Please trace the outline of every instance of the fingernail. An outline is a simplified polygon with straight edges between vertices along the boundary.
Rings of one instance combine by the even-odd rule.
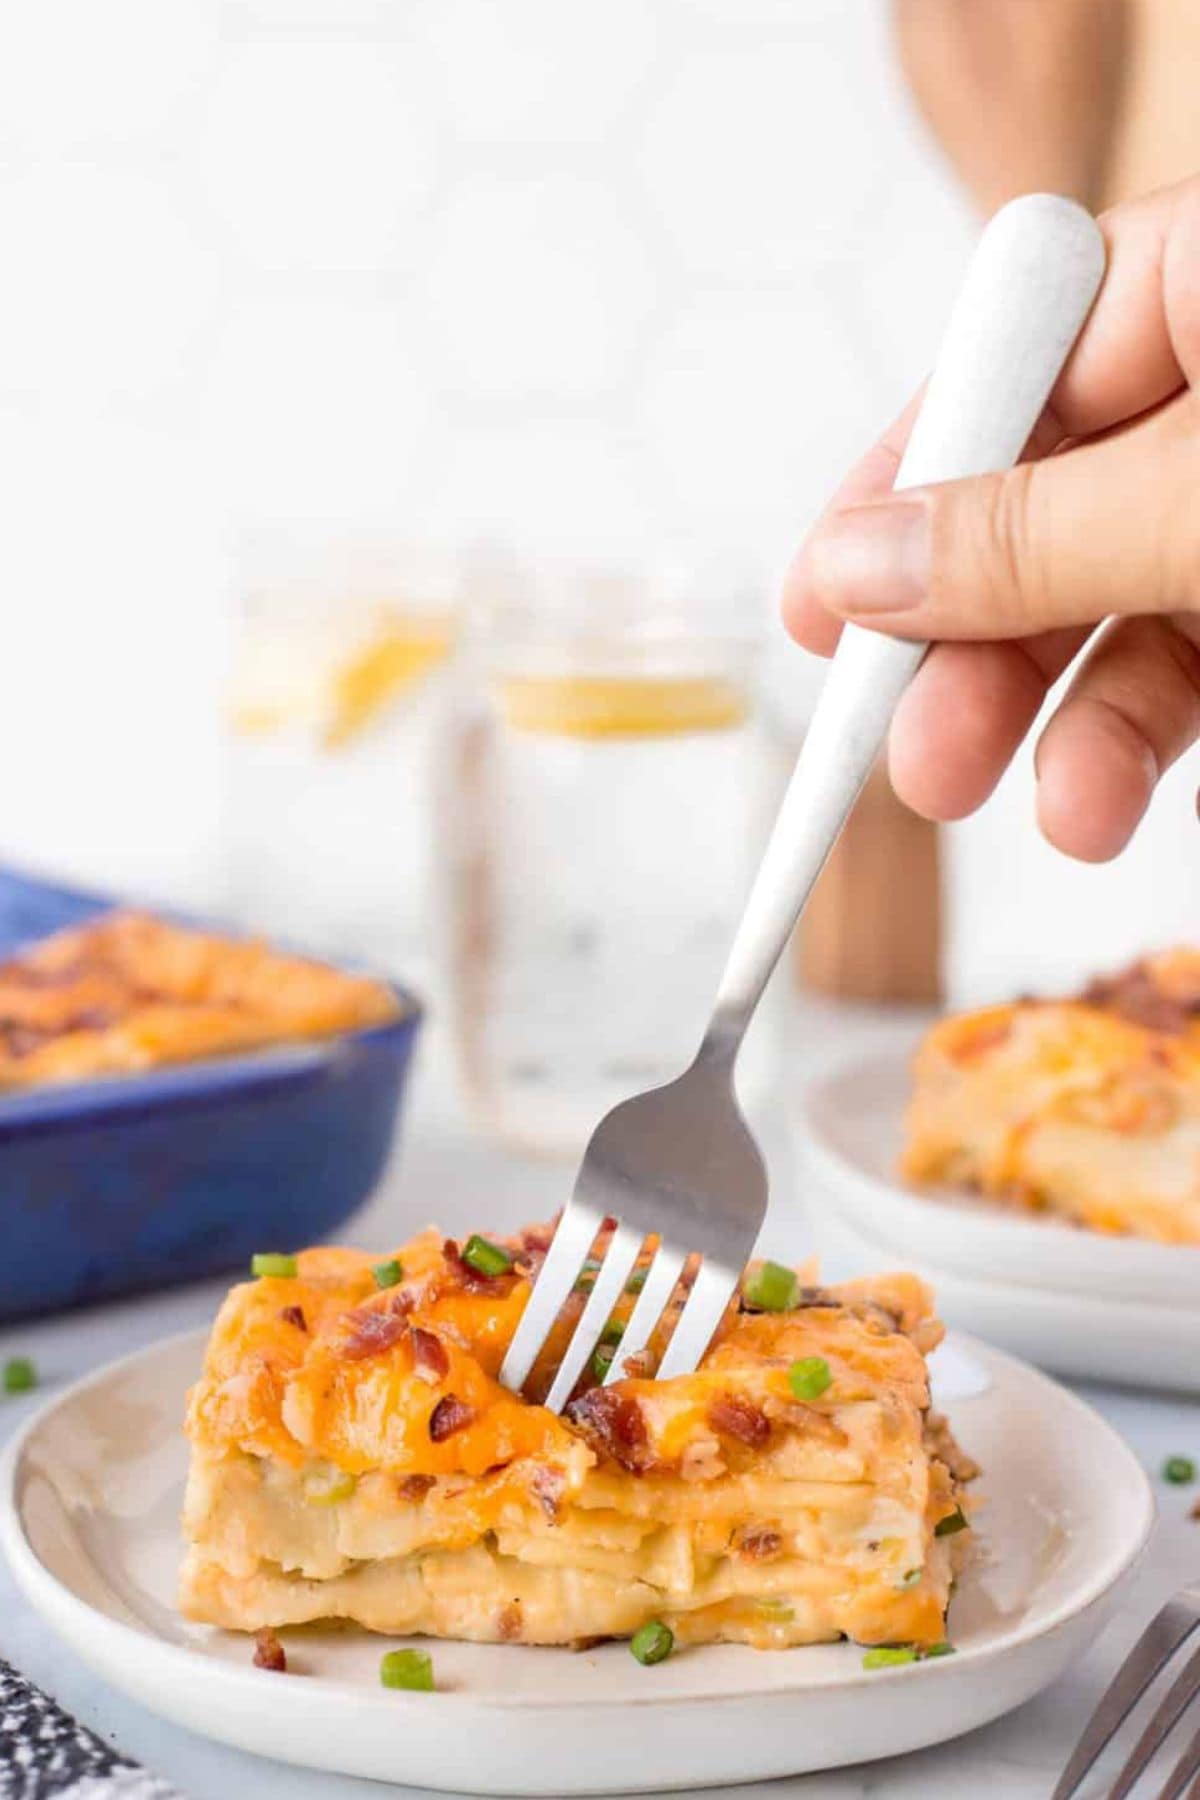
[[[837,612],[850,615],[905,611],[918,605],[927,595],[930,560],[930,526],[927,506],[908,500],[848,508],[830,516],[810,539],[805,552],[808,575],[819,598]]]

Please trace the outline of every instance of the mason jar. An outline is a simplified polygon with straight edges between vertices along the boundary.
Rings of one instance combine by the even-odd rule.
[[[543,564],[498,566],[476,576],[469,602],[461,695],[443,771],[451,1022],[459,1066],[473,1110],[498,1136],[521,1147],[575,1154],[603,1113],[621,1098],[677,1075],[695,1051],[766,832],[770,763],[755,704],[754,672],[760,613],[759,595],[723,568],[677,564],[651,571]]]
[[[423,984],[432,964],[433,757],[459,626],[460,575],[455,557],[435,547],[373,536],[293,541],[269,536],[244,546],[234,612],[228,704],[228,782],[225,840],[229,910],[242,922],[323,954],[368,961]]]

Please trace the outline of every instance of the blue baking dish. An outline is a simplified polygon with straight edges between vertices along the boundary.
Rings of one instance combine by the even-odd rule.
[[[421,1010],[414,996],[396,989],[402,1011],[396,1019],[333,1039],[124,1077],[37,1088],[0,1097],[0,1206],[6,1248],[0,1259],[0,1321],[192,1280],[239,1267],[257,1250],[287,1249],[318,1240],[347,1218],[375,1188],[392,1144]],[[116,902],[0,869],[0,956],[42,936],[109,910]]]

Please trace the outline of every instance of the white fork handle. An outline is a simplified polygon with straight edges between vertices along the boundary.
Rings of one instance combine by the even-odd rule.
[[[1015,200],[999,210],[982,234],[951,319],[895,482],[896,489],[1006,470],[1018,461],[1097,293],[1106,262],[1103,237],[1087,211],[1061,196],[1034,194]],[[733,1052],[880,748],[897,704],[928,647],[848,625],[830,668],[720,982],[708,1047]]]

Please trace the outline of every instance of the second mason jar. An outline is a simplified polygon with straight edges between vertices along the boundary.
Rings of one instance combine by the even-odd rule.
[[[441,810],[447,846],[450,983],[457,1054],[473,1110],[501,1137],[527,1147],[576,1153],[609,1105],[680,1072],[696,1049],[765,834],[769,762],[754,713],[752,676],[760,610],[756,594],[723,569],[679,563],[655,571],[501,566],[479,574],[468,607],[467,684],[443,771],[450,784]]]

